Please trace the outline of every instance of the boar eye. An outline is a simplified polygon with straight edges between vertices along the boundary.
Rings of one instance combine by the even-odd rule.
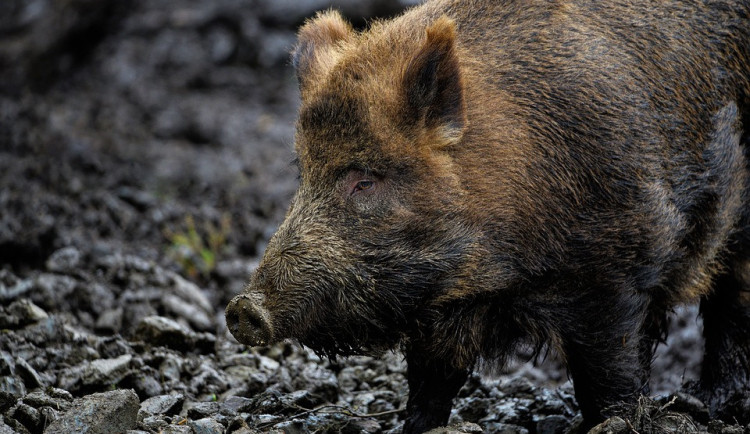
[[[354,194],[360,191],[363,191],[371,189],[374,185],[374,181],[370,180],[359,180],[354,186],[352,190],[351,194]]]

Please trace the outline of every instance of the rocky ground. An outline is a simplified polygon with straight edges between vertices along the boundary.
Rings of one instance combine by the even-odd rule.
[[[329,1],[218,0],[214,1],[168,0],[2,0],[0,8],[0,433],[139,432],[157,433],[342,432],[396,432],[400,427],[406,395],[405,366],[399,354],[328,361],[290,343],[261,350],[241,346],[226,332],[223,307],[242,288],[284,212],[297,180],[290,163],[297,90],[286,55],[294,40],[294,29],[315,10],[329,6]],[[492,376],[474,375],[459,395],[451,421],[456,432],[546,433],[575,432],[579,419],[571,385],[552,357],[538,366],[520,363]],[[742,428],[708,420],[703,405],[687,396],[667,397],[696,374],[700,351],[694,306],[681,312],[655,366],[653,387],[663,397],[629,410],[622,419],[612,419],[598,432],[742,432]],[[410,3],[405,0],[344,0],[333,2],[361,27],[372,17],[392,15]]]

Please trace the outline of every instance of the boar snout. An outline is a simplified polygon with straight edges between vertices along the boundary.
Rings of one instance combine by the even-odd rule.
[[[226,309],[226,320],[230,333],[241,343],[253,346],[261,346],[270,344],[272,341],[272,330],[269,313],[263,306],[263,296],[259,294],[242,293],[231,300]]]

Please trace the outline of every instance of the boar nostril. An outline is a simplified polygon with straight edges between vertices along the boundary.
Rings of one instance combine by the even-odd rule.
[[[230,301],[226,310],[226,318],[227,326],[232,335],[241,343],[254,346],[260,346],[270,344],[272,336],[268,312],[262,306],[258,300],[255,300],[246,294],[240,294]]]

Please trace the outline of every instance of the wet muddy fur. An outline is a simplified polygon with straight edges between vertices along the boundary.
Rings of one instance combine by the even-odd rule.
[[[750,4],[746,1],[673,2],[440,0],[427,2],[390,21],[378,22],[358,33],[337,12],[323,12],[302,26],[293,56],[302,96],[295,146],[300,170],[300,186],[283,224],[272,239],[247,289],[227,306],[227,326],[239,341],[255,346],[292,338],[327,356],[377,352],[398,347],[406,353],[410,391],[404,432],[421,432],[447,423],[452,402],[470,371],[478,366],[502,366],[519,346],[553,350],[565,360],[587,428],[609,416],[608,407],[646,395],[654,347],[664,339],[670,310],[679,303],[701,302],[706,344],[701,379],[689,389],[708,404],[712,417],[750,423],[750,102]]]

